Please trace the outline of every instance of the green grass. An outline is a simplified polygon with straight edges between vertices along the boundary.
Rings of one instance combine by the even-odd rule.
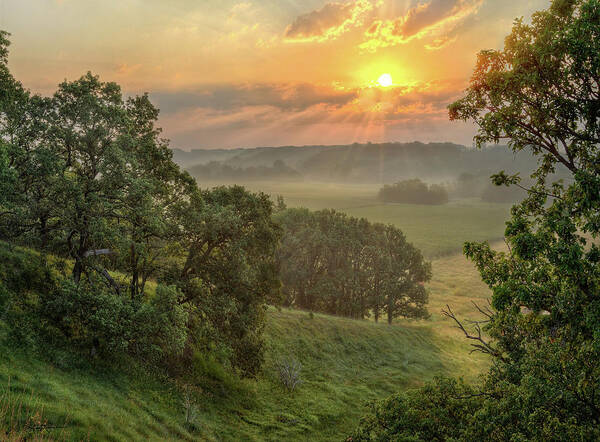
[[[95,369],[63,369],[41,359],[7,347],[2,347],[3,358],[0,364],[0,418],[5,427],[18,430],[28,440],[38,435],[57,440],[193,440],[192,436],[186,429],[177,411],[178,393],[171,384],[150,376],[138,377],[131,372],[127,374],[116,371],[107,372]],[[41,428],[27,431],[30,416],[38,416],[42,423]]]
[[[475,199],[455,200],[445,205],[437,206],[406,204],[383,204],[377,199],[378,185],[361,185],[330,183],[298,182],[251,182],[242,184],[254,191],[262,191],[271,195],[282,195],[289,207],[304,207],[314,210],[329,208],[335,209],[356,217],[363,217],[372,221],[395,225],[405,233],[409,241],[422,251],[427,258],[434,258],[460,252],[465,241],[494,241],[503,237],[506,219],[508,219],[510,204],[488,204]],[[215,185],[210,183],[200,183],[206,186]]]
[[[465,241],[496,241],[503,237],[505,226],[505,222],[508,217],[509,207],[505,205],[487,204],[469,200],[454,201],[442,206],[431,206],[407,204],[390,204],[344,209],[346,213],[356,217],[364,217],[371,221],[394,225],[400,228],[406,235],[408,240],[421,250],[425,256],[429,258],[447,255],[460,251]]]
[[[215,363],[207,360],[198,370],[194,388],[197,411],[193,429],[185,424],[182,394],[173,381],[130,368],[103,370],[84,365],[79,369],[65,368],[74,364],[55,356],[52,363],[9,347],[0,348],[4,356],[0,361],[0,409],[34,410],[28,414],[40,413],[48,425],[67,426],[63,429],[47,430],[45,435],[61,440],[147,440],[342,440],[357,423],[368,400],[382,398],[406,388],[419,385],[437,375],[454,375],[473,379],[486,367],[487,361],[479,354],[470,354],[468,344],[440,313],[442,306],[449,302],[460,316],[473,317],[475,310],[469,299],[484,300],[489,294],[472,265],[459,255],[433,260],[434,278],[430,285],[432,319],[421,321],[399,320],[391,326],[316,314],[311,318],[307,312],[269,309],[266,330],[266,360],[262,374],[255,380],[239,380]],[[292,357],[301,362],[303,384],[293,393],[288,393],[281,385],[276,367],[277,361]],[[0,421],[8,422],[0,410]]]
[[[186,424],[182,392],[175,382],[131,367],[107,370],[80,364],[84,368],[74,369],[68,359],[40,357],[6,346],[0,348],[0,426],[17,430],[12,440],[33,440],[40,436],[62,440],[260,440],[342,440],[355,426],[365,410],[365,403],[423,383],[437,375],[462,376],[472,381],[487,367],[487,360],[480,354],[471,354],[469,344],[449,320],[441,315],[441,309],[448,303],[461,318],[475,318],[479,316],[471,302],[485,303],[489,293],[473,266],[458,252],[465,240],[490,240],[501,237],[508,211],[507,206],[482,204],[475,201],[455,201],[445,206],[383,205],[376,200],[377,187],[311,183],[253,183],[250,188],[285,197],[289,206],[305,206],[313,209],[336,208],[352,215],[399,226],[411,241],[433,260],[433,278],[429,285],[431,318],[423,321],[398,320],[390,326],[369,320],[359,321],[297,311],[269,309],[265,334],[267,355],[263,371],[256,380],[240,380],[215,362],[208,359],[197,368],[193,387],[196,415],[192,428]],[[286,392],[278,377],[277,362],[293,357],[301,363],[303,384],[293,393]],[[25,423],[40,418],[49,425],[66,428],[48,429],[44,432],[22,430]],[[0,319],[0,339],[4,333]]]

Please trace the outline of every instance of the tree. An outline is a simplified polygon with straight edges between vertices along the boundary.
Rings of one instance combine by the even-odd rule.
[[[75,263],[73,269],[73,278],[77,284],[83,273],[87,272],[90,254],[96,249],[105,248],[114,241],[115,233],[114,224],[110,222],[118,217],[119,202],[126,183],[128,163],[124,147],[127,142],[127,114],[120,89],[115,83],[102,83],[99,78],[89,73],[76,81],[62,83],[53,98],[53,111],[51,117],[51,141],[55,149],[63,159],[63,170],[60,183],[62,200],[60,204],[61,210],[60,240]]]
[[[148,94],[127,99],[124,105],[127,115],[127,136],[123,145],[123,153],[128,171],[122,192],[119,197],[119,230],[116,243],[120,268],[125,268],[130,276],[129,293],[132,299],[142,296],[148,279],[156,276],[169,253],[169,243],[177,238],[178,220],[175,212],[178,202],[186,199],[188,195],[196,190],[196,184],[188,174],[180,171],[179,167],[172,161],[172,153],[166,140],[160,139],[161,130],[155,126],[158,116],[158,111],[149,100]]]
[[[46,248],[49,240],[50,222],[56,203],[54,192],[55,176],[61,162],[48,145],[46,117],[49,110],[49,100],[30,94],[12,75],[7,67],[8,45],[8,33],[0,31],[0,222],[0,235],[6,239],[26,235],[31,240],[37,240],[37,245]]]
[[[385,202],[416,204],[443,205],[447,203],[449,198],[447,190],[443,185],[437,184],[433,184],[429,185],[418,179],[413,179],[398,182],[392,185],[385,185],[379,190],[378,198]]]
[[[431,279],[431,264],[425,262],[420,251],[409,244],[401,231],[392,226],[387,226],[384,233],[386,239],[385,252],[389,258],[386,279],[384,283],[386,311],[388,323],[392,323],[394,317],[427,317],[428,313],[425,307],[428,301],[428,296],[424,284]]]
[[[238,186],[216,188],[212,190],[196,190],[185,200],[181,201],[177,209],[180,228],[176,247],[182,252],[174,255],[167,270],[161,279],[180,288],[183,296],[180,302],[194,307],[197,324],[195,331],[196,345],[207,346],[207,342],[218,342],[232,352],[231,363],[247,375],[256,375],[262,361],[263,353],[261,334],[264,325],[265,303],[278,303],[279,282],[274,259],[275,250],[279,237],[279,229],[272,219],[273,204],[266,194],[253,194]]]
[[[374,315],[377,321],[382,312],[386,311],[390,324],[395,317],[426,318],[427,294],[423,284],[430,279],[430,265],[424,261],[420,252],[409,243],[396,227],[372,224],[365,219],[359,219],[331,210],[311,212],[306,209],[287,209],[277,213],[276,219],[282,225],[283,237],[278,252],[279,267],[286,305],[359,319]]]
[[[494,251],[486,244],[467,243],[465,252],[475,263],[492,292],[491,307],[480,309],[484,316],[473,332],[447,308],[446,314],[455,321],[478,349],[492,357],[492,365],[479,384],[457,396],[474,411],[455,413],[455,401],[427,404],[420,414],[456,414],[455,420],[444,422],[444,433],[456,440],[597,440],[600,436],[600,368],[596,362],[600,356],[600,303],[597,298],[600,291],[600,217],[600,3],[596,0],[554,0],[549,9],[534,14],[530,25],[518,19],[502,51],[485,51],[480,54],[473,78],[464,98],[450,106],[451,119],[472,119],[479,127],[476,143],[507,141],[514,151],[528,149],[539,158],[539,166],[532,174],[533,183],[524,201],[514,207],[506,231],[507,252]],[[398,418],[418,405],[418,396],[400,404],[385,417],[360,429],[354,440],[392,439],[396,438],[433,439],[441,436],[432,429],[422,432],[406,421],[395,427]],[[496,185],[521,185],[520,177],[501,172],[492,177]],[[548,176],[560,166],[570,171],[570,182],[548,182]],[[442,390],[434,385],[421,390],[421,394],[436,394]]]

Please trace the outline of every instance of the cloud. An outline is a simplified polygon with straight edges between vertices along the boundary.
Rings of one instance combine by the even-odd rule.
[[[442,49],[450,45],[455,42],[458,38],[458,36],[445,35],[435,39],[431,42],[424,45],[427,50],[433,51]]]
[[[131,65],[127,63],[121,63],[116,67],[116,71],[117,75],[122,76],[128,76],[132,75],[136,73],[143,67],[141,63]]]
[[[287,84],[218,85],[207,86],[198,90],[171,92],[161,92],[152,94],[152,98],[157,102],[163,113],[169,114],[192,108],[210,109],[215,112],[232,112],[243,108],[265,106],[278,109],[280,111],[301,111],[316,105],[321,104],[333,108],[345,105],[355,99],[356,91],[339,90],[332,88],[304,83],[291,85]]]
[[[379,48],[393,46],[407,43],[413,40],[432,36],[436,37],[434,41],[426,46],[430,50],[440,49],[452,43],[456,38],[448,35],[466,18],[477,13],[484,0],[429,0],[428,2],[420,3],[408,10],[405,15],[391,20],[378,20],[373,22],[364,34],[368,38],[360,45],[361,49],[372,52]]]
[[[367,87],[347,89],[341,89],[334,86],[316,86],[308,84],[276,84],[207,86],[199,90],[161,93],[150,96],[161,107],[161,123],[165,129],[165,134],[172,139],[175,147],[233,147],[259,145],[300,144],[312,141],[318,144],[332,140],[357,141],[350,138],[351,134],[360,134],[360,140],[376,140],[390,128],[425,127],[447,121],[447,105],[459,96],[465,85],[461,80],[424,82],[389,88]]]
[[[367,12],[372,11],[378,2],[374,3],[369,0],[356,0],[344,3],[338,2],[328,3],[322,8],[297,17],[286,29],[284,36],[286,41],[290,42],[323,41],[336,39],[354,27],[363,25],[363,18]]]

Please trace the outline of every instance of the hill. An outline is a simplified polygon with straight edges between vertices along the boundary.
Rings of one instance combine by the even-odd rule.
[[[214,361],[199,359],[187,398],[184,390],[163,374],[145,372],[142,368],[131,366],[107,368],[73,360],[66,354],[48,353],[43,349],[36,353],[27,353],[6,342],[6,328],[0,320],[3,358],[0,362],[0,421],[4,427],[20,429],[28,436],[42,435],[60,440],[176,440],[341,440],[357,423],[366,402],[421,383],[439,374],[462,375],[472,379],[486,366],[486,361],[476,354],[469,354],[468,344],[439,312],[443,305],[450,303],[458,314],[470,316],[474,311],[469,299],[483,300],[489,294],[471,265],[460,254],[435,260],[430,303],[431,319],[424,321],[401,321],[391,326],[298,311],[269,309],[266,330],[267,353],[263,371],[256,380],[239,380]],[[281,385],[277,368],[278,362],[296,358],[302,365],[301,376],[303,383],[295,392],[289,393]],[[194,410],[193,424],[186,424],[186,410]]]
[[[478,150],[451,143],[404,143],[358,144],[334,146],[299,146],[265,147],[229,150],[193,150],[189,152],[174,149],[174,160],[198,178],[202,178],[201,170],[194,172],[194,166],[215,162],[237,168],[266,167],[273,166],[275,162],[282,162],[307,179],[341,182],[366,183],[390,183],[401,179],[418,178],[430,181],[445,181],[454,180],[463,173],[488,176],[492,173],[503,169],[511,173],[531,171],[535,168],[535,160],[527,153],[512,154],[504,145]]]

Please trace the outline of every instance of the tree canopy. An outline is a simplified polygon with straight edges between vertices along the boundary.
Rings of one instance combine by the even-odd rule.
[[[507,140],[512,150],[531,150],[539,159],[526,199],[514,207],[505,232],[508,251],[495,251],[487,244],[466,243],[465,254],[475,262],[484,282],[493,290],[490,308],[480,307],[483,317],[473,330],[448,309],[445,314],[456,322],[478,349],[490,355],[492,366],[478,385],[468,386],[441,380],[422,389],[420,393],[431,398],[424,401],[419,394],[408,393],[374,407],[354,436],[352,440],[442,440],[595,440],[600,438],[600,368],[597,363],[600,356],[600,247],[600,3],[596,0],[554,0],[549,9],[534,14],[530,25],[518,19],[502,51],[482,51],[465,97],[450,106],[450,118],[475,121],[479,128],[477,144]],[[492,177],[496,185],[521,185],[521,177],[500,172]],[[547,179],[560,163],[571,172],[568,180],[551,182]],[[449,416],[454,419],[431,421],[432,416]]]
[[[127,353],[156,361],[162,358],[189,358],[198,349],[214,349],[243,374],[253,375],[259,370],[262,357],[262,331],[266,302],[277,300],[279,287],[275,263],[275,250],[281,232],[272,220],[273,204],[265,194],[253,194],[240,187],[201,190],[187,172],[182,172],[172,159],[172,152],[157,126],[158,112],[146,94],[125,99],[119,86],[88,73],[77,80],[62,82],[52,97],[46,98],[27,92],[8,70],[8,33],[1,32],[0,43],[0,238],[31,247],[62,262],[61,267],[71,277],[51,278],[39,302],[29,302],[17,288],[8,308],[25,313],[39,334],[103,356]],[[39,272],[53,272],[48,259]],[[25,275],[16,271],[15,278]]]
[[[426,305],[428,298],[424,285],[431,277],[431,265],[424,261],[420,251],[408,242],[400,230],[390,225],[375,224],[331,210],[312,212],[306,209],[288,209],[276,214],[284,232],[278,255],[285,304],[299,308],[362,319],[373,314],[376,321],[385,313],[390,324],[395,317],[427,317]]]

